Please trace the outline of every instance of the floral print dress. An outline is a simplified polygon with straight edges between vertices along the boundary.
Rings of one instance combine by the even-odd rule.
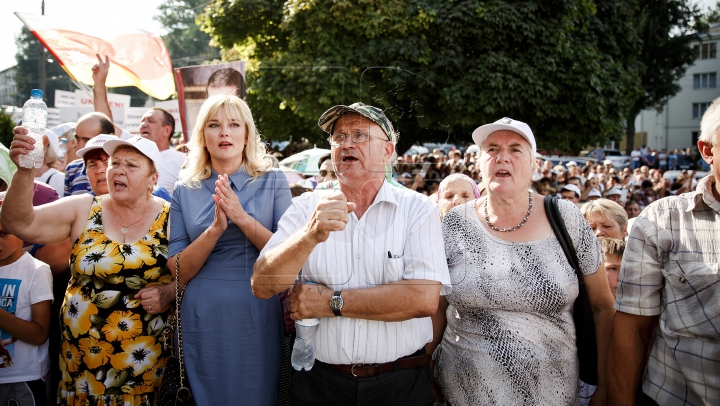
[[[71,277],[61,311],[62,344],[60,358],[61,379],[59,391],[60,405],[153,405],[154,392],[158,390],[169,354],[163,347],[162,333],[167,319],[167,313],[152,315],[145,312],[135,294],[141,289],[148,286],[171,283],[171,276],[166,267],[168,245],[167,228],[170,206],[167,202],[146,235],[141,240],[131,243],[122,243],[110,240],[105,234],[102,223],[102,197],[95,197],[85,228],[74,244],[70,259]]]

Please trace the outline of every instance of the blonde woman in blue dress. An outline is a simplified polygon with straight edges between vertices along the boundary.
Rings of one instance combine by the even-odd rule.
[[[277,403],[282,351],[283,321],[280,300],[257,300],[249,289],[253,266],[260,252],[276,229],[279,220],[292,201],[287,179],[265,159],[265,149],[256,130],[250,110],[244,101],[234,96],[216,95],[208,98],[200,109],[196,125],[188,145],[190,153],[174,190],[171,208],[170,263],[179,255],[180,285],[187,284],[181,307],[182,329],[185,363],[191,389],[198,406],[227,404],[272,405]]]

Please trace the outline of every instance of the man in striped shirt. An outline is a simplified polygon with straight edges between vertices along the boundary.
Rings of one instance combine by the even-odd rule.
[[[77,143],[77,149],[84,148],[90,140],[101,134],[114,134],[115,129],[113,123],[105,114],[97,112],[93,112],[82,116],[78,121],[75,130],[74,137]],[[76,159],[67,165],[65,173],[64,195],[67,196],[90,193],[91,189],[87,178],[85,165],[82,159]]]
[[[410,190],[390,185],[385,179],[386,163],[395,161],[397,136],[389,120],[380,109],[360,103],[332,107],[321,116],[318,124],[330,137],[332,164],[339,180],[334,187],[299,196],[280,220],[277,231],[264,248],[255,266],[251,284],[255,296],[269,298],[286,289],[299,277],[290,297],[290,310],[292,319],[321,318],[315,337],[315,363],[311,371],[298,371],[291,382],[290,395],[293,405],[342,404],[392,405],[432,405],[435,399],[430,386],[429,356],[423,348],[433,337],[431,317],[437,309],[440,294],[446,294],[450,282],[444,251],[438,209],[425,196]]]

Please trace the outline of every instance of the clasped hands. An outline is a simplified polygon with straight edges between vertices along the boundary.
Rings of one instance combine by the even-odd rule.
[[[215,203],[215,217],[210,227],[217,230],[221,233],[226,231],[229,221],[239,226],[248,220],[250,217],[242,206],[237,195],[233,191],[230,185],[228,175],[218,175],[218,179],[215,183],[215,194],[211,195]]]

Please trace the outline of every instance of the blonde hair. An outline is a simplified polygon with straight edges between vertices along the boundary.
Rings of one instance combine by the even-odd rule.
[[[245,126],[247,143],[242,151],[243,161],[243,168],[248,175],[256,179],[270,169],[271,163],[265,158],[266,149],[255,126],[251,112],[246,102],[236,96],[219,94],[209,97],[201,106],[198,117],[193,130],[191,139],[186,144],[189,150],[186,166],[180,171],[179,178],[193,188],[200,187],[200,181],[211,177],[211,157],[205,145],[205,139],[204,130],[209,120],[213,117],[223,108],[229,118],[240,120]]]
[[[614,255],[622,258],[625,252],[626,244],[624,241],[607,237],[599,237],[598,239],[601,243],[604,249],[606,255]]]
[[[581,208],[581,212],[586,219],[589,216],[599,214],[610,220],[615,220],[619,225],[622,230],[627,230],[628,216],[623,206],[611,200],[603,198],[598,199],[586,202]]]

